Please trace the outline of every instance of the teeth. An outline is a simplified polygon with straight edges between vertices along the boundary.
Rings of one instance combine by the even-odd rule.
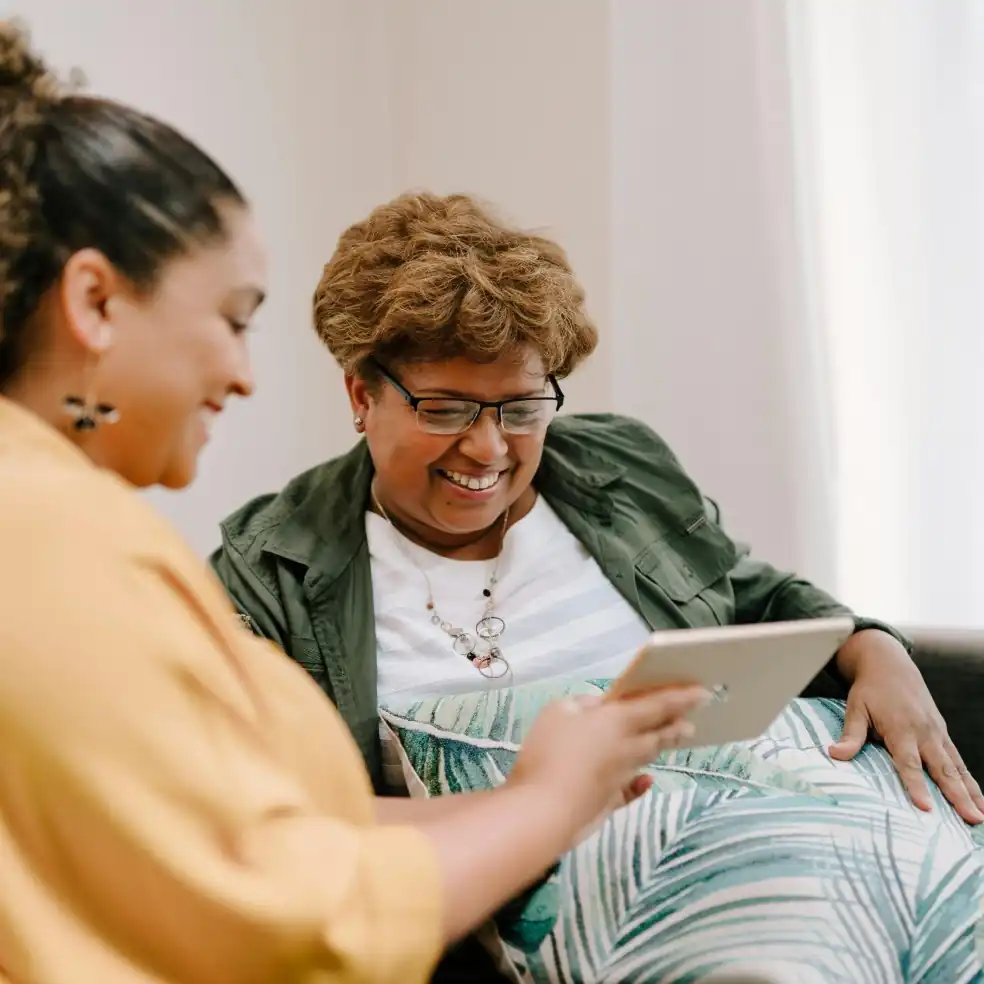
[[[480,478],[451,471],[443,471],[445,477],[454,483],[462,487],[475,491],[480,491],[485,490],[495,485],[498,481],[500,477],[500,473]]]

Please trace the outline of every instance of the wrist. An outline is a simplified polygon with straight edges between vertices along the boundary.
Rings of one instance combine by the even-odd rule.
[[[849,684],[853,684],[858,676],[885,667],[902,667],[905,663],[914,667],[907,652],[894,636],[877,627],[858,631],[841,647],[836,658],[836,668]]]
[[[582,822],[581,813],[586,812],[578,809],[568,792],[540,779],[510,776],[496,792],[510,801],[510,810],[515,810],[517,816],[523,816],[538,827],[543,836],[558,844],[557,854],[563,853],[574,840],[586,821]]]

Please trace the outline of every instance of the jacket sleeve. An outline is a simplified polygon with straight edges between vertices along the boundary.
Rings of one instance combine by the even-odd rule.
[[[243,621],[256,635],[272,641],[285,651],[289,652],[288,630],[283,605],[277,593],[252,570],[246,559],[228,539],[223,536],[223,544],[209,557],[209,563],[214,573],[222,584]]]
[[[856,632],[868,629],[878,629],[891,635],[911,653],[911,643],[893,627],[881,621],[857,616],[850,609],[810,582],[787,572],[782,572],[766,562],[753,558],[747,545],[738,543],[738,560],[730,575],[735,601],[735,620],[739,624],[844,616],[854,617]],[[712,500],[705,498],[709,518],[718,526],[721,522],[719,506]]]
[[[23,911],[71,914],[74,976],[80,980],[122,980],[118,967],[141,968],[133,977],[197,984],[248,982],[424,984],[440,951],[441,885],[431,844],[414,829],[373,825],[368,780],[344,729],[327,703],[313,699],[297,711],[323,730],[325,767],[335,770],[333,795],[345,798],[345,808],[334,811],[313,802],[306,787],[285,762],[284,736],[269,733],[262,696],[284,686],[290,665],[257,652],[255,676],[246,682],[197,601],[168,571],[141,567],[105,571],[95,564],[53,586],[47,603],[58,616],[7,627],[0,637],[9,648],[0,708],[4,729],[4,765],[0,778],[7,847],[28,893]],[[263,660],[278,668],[262,688]],[[45,903],[30,905],[31,892],[45,892]]]

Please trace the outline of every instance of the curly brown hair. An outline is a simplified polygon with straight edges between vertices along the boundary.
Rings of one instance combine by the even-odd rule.
[[[584,310],[584,294],[561,247],[549,239],[504,225],[471,196],[407,193],[373,210],[369,217],[345,230],[324,270],[314,298],[315,329],[343,370],[372,378],[370,359],[397,364],[465,356],[486,363],[519,346],[530,346],[542,357],[546,371],[560,377],[568,375],[597,345],[597,329]]]

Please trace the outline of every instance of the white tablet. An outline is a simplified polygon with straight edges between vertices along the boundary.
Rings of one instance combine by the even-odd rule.
[[[706,687],[714,696],[711,702],[690,716],[697,733],[685,743],[689,748],[755,739],[769,727],[790,701],[799,695],[854,632],[853,618],[834,618],[657,632],[650,638],[627,669],[613,683],[608,694],[616,697],[666,686],[695,683]]]

